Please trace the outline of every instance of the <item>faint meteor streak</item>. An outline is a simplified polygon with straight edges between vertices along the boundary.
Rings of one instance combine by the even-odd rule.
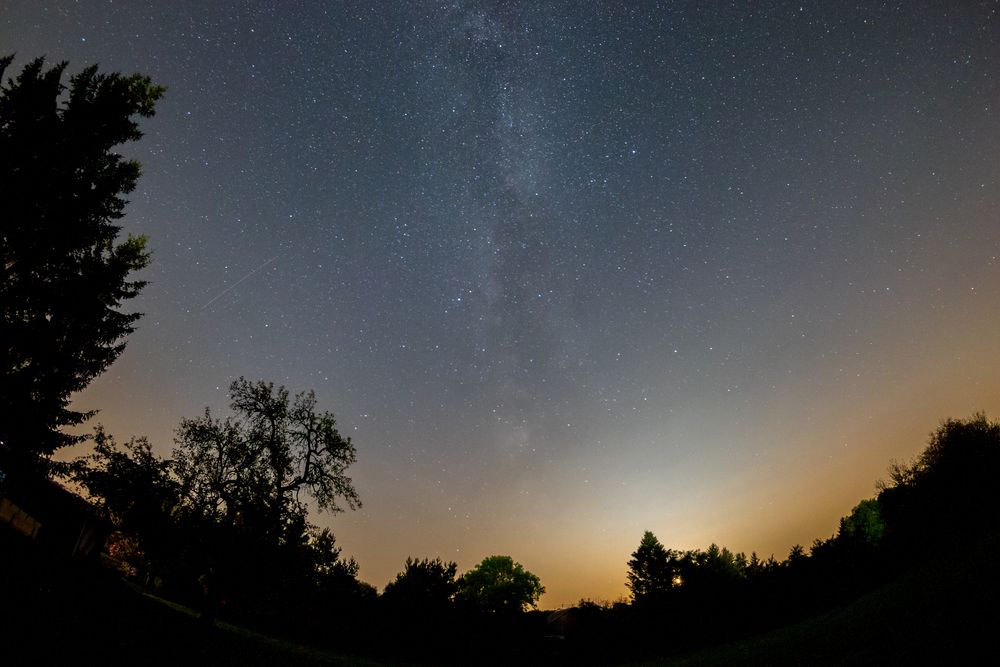
[[[259,271],[277,259],[278,256],[274,256],[250,271],[211,299],[202,306],[200,310],[203,310],[222,297]]]

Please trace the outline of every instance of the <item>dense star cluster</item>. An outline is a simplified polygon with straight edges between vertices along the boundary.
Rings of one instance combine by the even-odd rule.
[[[227,405],[226,388],[235,376],[276,381],[295,391],[311,388],[357,444],[356,484],[365,509],[332,522],[339,543],[361,563],[361,577],[382,587],[408,556],[455,558],[463,569],[491,553],[511,553],[546,582],[545,606],[623,594],[625,557],[648,528],[675,549],[718,543],[769,554],[827,533],[882,473],[885,459],[911,457],[940,417],[1000,412],[1000,361],[995,346],[1000,314],[1000,23],[994,3],[703,2],[336,2],[290,4],[264,1],[85,3],[15,0],[0,13],[0,52],[17,52],[16,68],[37,55],[110,71],[141,72],[168,89],[134,154],[145,172],[127,210],[124,230],[148,235],[153,255],[138,309],[146,313],[124,356],[76,401],[118,435],[144,434],[165,454],[181,418]]]

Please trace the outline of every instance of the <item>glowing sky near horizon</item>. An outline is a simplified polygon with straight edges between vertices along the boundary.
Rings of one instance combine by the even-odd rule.
[[[144,175],[131,199],[124,230],[148,235],[155,255],[136,308],[146,313],[123,356],[79,398],[117,436],[145,434],[166,455],[177,422],[204,409],[225,412],[228,381],[239,375],[314,391],[359,449],[353,476],[365,506],[357,512],[316,518],[360,564],[362,578],[382,588],[411,556],[456,559],[461,572],[491,553],[509,554],[543,579],[543,607],[624,595],[625,563],[647,528],[673,549],[719,544],[781,558],[793,544],[828,536],[894,459],[911,458],[941,418],[1000,413],[1000,30],[996,3],[670,2],[84,2],[6,0],[0,9],[0,51],[17,53],[14,70],[34,56],[148,75],[169,89],[141,142],[126,149],[143,163]]]

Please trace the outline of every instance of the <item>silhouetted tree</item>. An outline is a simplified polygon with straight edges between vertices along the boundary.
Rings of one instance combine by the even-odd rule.
[[[307,556],[305,566],[300,573],[302,581],[311,582],[310,590],[304,590],[301,596],[290,596],[292,606],[299,606],[310,597],[318,613],[332,604],[337,604],[349,614],[360,604],[374,600],[377,594],[374,587],[358,579],[359,565],[353,557],[347,559],[341,558],[341,549],[337,547],[333,532],[326,527],[319,530],[307,529],[305,545]]]
[[[183,497],[193,510],[220,524],[252,534],[265,541],[280,542],[286,539],[298,539],[306,509],[301,494],[312,497],[321,511],[340,512],[340,500],[353,510],[362,504],[346,471],[356,459],[356,452],[350,438],[343,438],[337,430],[334,416],[330,412],[317,413],[314,392],[300,393],[290,400],[288,391],[271,383],[249,381],[241,377],[230,385],[231,406],[237,417],[221,420],[213,418],[207,409],[202,417],[183,420],[177,432],[176,447],[173,452],[173,469],[179,480]]]
[[[537,576],[526,570],[509,556],[495,555],[486,558],[458,580],[458,597],[462,603],[478,610],[494,613],[513,613],[536,607],[538,600],[545,590]]]
[[[167,561],[178,559],[176,550],[180,545],[175,521],[181,501],[178,484],[171,474],[170,463],[156,456],[146,438],[132,439],[120,445],[99,426],[95,431],[93,452],[88,456],[78,459],[72,464],[70,477],[82,486],[118,529],[134,538],[139,547],[131,550],[133,565],[141,570],[143,575],[162,574]]]
[[[743,577],[746,558],[744,554],[733,554],[727,547],[720,547],[713,542],[706,551],[705,556],[704,568],[708,576],[715,582],[729,582]]]
[[[0,243],[0,451],[9,466],[44,468],[53,451],[82,438],[61,432],[61,427],[79,424],[93,414],[69,409],[70,395],[82,389],[118,357],[140,314],[121,312],[122,303],[136,296],[145,282],[128,278],[150,261],[144,236],[130,236],[119,242],[120,224],[126,202],[122,196],[133,190],[140,174],[139,164],[113,152],[116,146],[142,137],[133,116],[152,117],[155,103],[165,90],[142,75],[101,74],[92,66],[71,78],[68,88],[61,81],[66,62],[46,70],[42,58],[29,62],[15,79],[1,80],[14,56],[0,57],[0,179],[4,195]]]
[[[207,409],[202,417],[183,420],[177,431],[176,446],[172,454],[172,470],[178,482],[188,525],[202,526],[203,569],[213,569],[213,585],[228,597],[261,610],[279,609],[294,588],[288,577],[301,579],[308,553],[309,531],[305,499],[311,497],[321,511],[341,512],[340,502],[353,509],[361,503],[346,470],[357,458],[351,439],[340,436],[332,413],[317,411],[314,392],[300,393],[291,399],[286,388],[239,378],[230,384],[231,407],[236,416],[219,421]]]
[[[790,549],[788,557],[786,561],[786,565],[793,568],[801,566],[808,558],[803,545],[795,544]]]
[[[387,584],[382,594],[385,602],[395,609],[427,613],[439,613],[449,606],[458,590],[456,579],[457,567],[456,562],[444,562],[440,558],[419,560],[407,558],[403,571],[396,575],[395,579]]]
[[[977,414],[968,420],[945,420],[931,435],[926,449],[910,464],[893,463],[890,467],[890,482],[882,483],[883,491],[878,498],[884,509],[895,515],[903,511],[915,516],[920,515],[923,521],[944,519],[943,515],[959,509],[955,504],[976,500],[988,504],[995,495],[991,489],[993,473],[1000,457],[1000,422],[989,422],[983,414]],[[982,508],[974,505],[962,508],[970,515],[979,514]],[[907,501],[901,504],[896,501],[903,498]]]
[[[989,421],[983,413],[977,413],[967,420],[947,419],[931,434],[928,445],[911,467],[909,476],[911,484],[928,484],[937,483],[956,486],[984,479],[992,479],[994,470],[992,466],[1000,456],[1000,421]]]
[[[955,540],[987,529],[1000,527],[1000,498],[995,491],[995,472],[1000,466],[1000,421],[990,421],[981,413],[965,420],[946,419],[931,435],[926,449],[910,464],[894,463],[890,468],[890,480],[881,484],[881,490],[877,498],[879,513],[885,524],[885,540],[898,556],[905,556],[948,544]]]
[[[463,619],[456,615],[453,602],[458,589],[456,563],[443,561],[439,558],[418,560],[407,557],[404,570],[396,575],[395,579],[387,584],[380,599],[380,609],[387,624],[395,655],[413,657],[429,660],[440,659],[442,655],[456,650],[454,635],[463,632]]]
[[[650,530],[645,532],[639,546],[628,562],[627,585],[635,602],[650,601],[663,594],[673,586],[674,578],[677,574],[671,564],[675,555],[664,547]]]
[[[98,428],[94,453],[73,463],[72,475],[114,519],[119,527],[137,540],[139,549],[181,597],[200,598],[210,613],[224,599],[231,607],[279,622],[296,614],[296,609],[311,609],[321,616],[332,603],[374,598],[374,589],[357,581],[358,563],[342,558],[329,529],[318,530],[309,524],[306,499],[311,497],[320,509],[339,512],[341,503],[354,509],[361,503],[346,470],[357,457],[352,442],[338,434],[333,414],[318,412],[312,391],[290,398],[285,388],[239,378],[230,387],[234,416],[220,421],[209,414],[181,422],[172,459],[164,460],[153,454],[148,443],[141,439],[118,445]]]
[[[850,515],[841,519],[838,534],[840,540],[869,549],[873,549],[879,545],[885,533],[885,524],[882,518],[879,504],[876,499],[865,499],[853,508]]]

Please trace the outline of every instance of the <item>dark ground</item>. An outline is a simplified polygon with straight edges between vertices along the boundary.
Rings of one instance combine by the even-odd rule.
[[[98,562],[72,563],[45,556],[27,540],[0,525],[0,580],[4,592],[0,601],[0,664],[17,665],[99,664],[104,665],[330,665],[377,664],[363,659],[339,656],[271,638],[224,624],[211,628],[200,622],[192,611],[147,596]]]
[[[0,531],[0,560],[3,594],[0,605],[0,663],[14,665],[91,664],[114,665],[318,665],[389,664],[381,661],[338,654],[277,639],[226,624],[207,628],[192,611],[146,595],[97,562],[72,563],[43,556],[29,541],[3,527]],[[646,662],[650,665],[818,665],[991,664],[1000,613],[1000,580],[994,567],[1000,536],[991,535],[973,545],[937,556],[848,605],[808,620],[753,638],[699,651],[679,658]],[[540,665],[554,660],[553,656],[537,656]]]
[[[997,664],[996,640],[1000,619],[1000,578],[996,566],[996,555],[1000,549],[1000,535],[992,534],[964,547],[957,546],[902,574],[893,581],[840,608],[750,639],[698,651],[678,659],[646,662],[642,664],[699,667],[713,665],[962,665]]]

